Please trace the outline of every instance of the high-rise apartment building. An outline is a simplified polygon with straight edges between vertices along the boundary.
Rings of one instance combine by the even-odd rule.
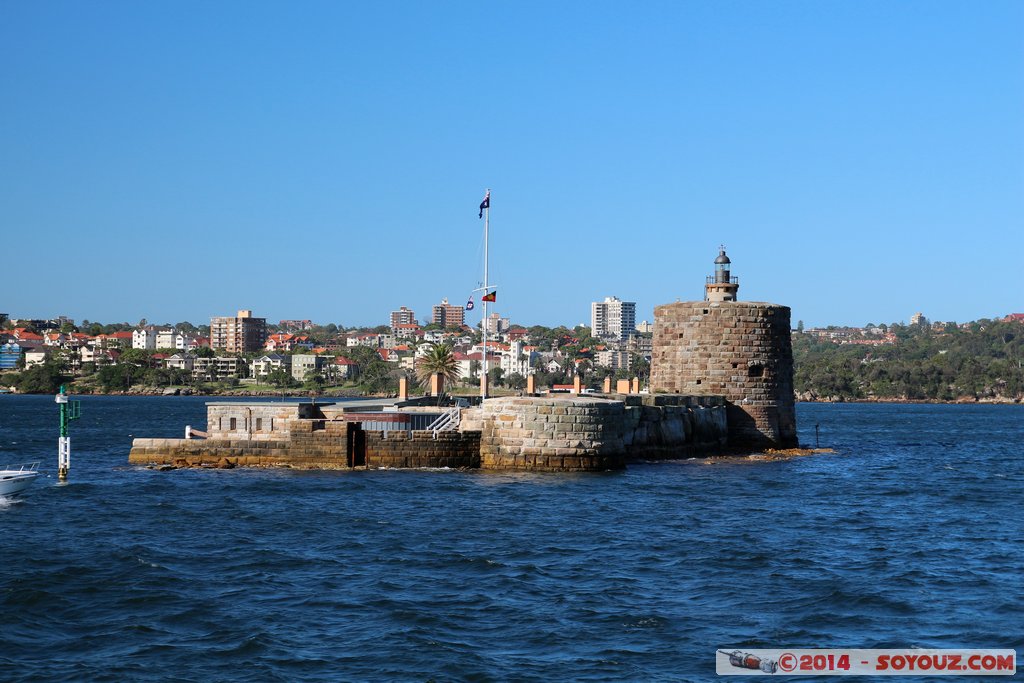
[[[402,305],[399,310],[390,312],[390,326],[393,330],[397,329],[399,325],[407,325],[416,324],[415,315],[413,311]]]
[[[497,313],[491,313],[488,318],[482,321],[483,326],[489,335],[498,335],[507,332],[510,327],[510,318],[503,318]]]
[[[438,325],[443,328],[452,327],[461,327],[464,323],[464,310],[462,306],[454,306],[449,304],[446,297],[441,303],[433,306],[432,311],[432,323]]]
[[[635,302],[625,302],[616,297],[608,297],[602,302],[593,302],[591,311],[592,333],[594,337],[623,340],[635,332]]]
[[[263,348],[267,338],[266,318],[254,318],[250,310],[240,310],[236,317],[212,317],[210,328],[210,346],[215,349],[223,349],[230,353],[245,353],[258,351]]]

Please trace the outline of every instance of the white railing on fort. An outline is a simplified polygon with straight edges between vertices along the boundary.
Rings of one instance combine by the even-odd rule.
[[[435,439],[439,432],[449,431],[453,431],[459,428],[461,417],[461,409],[458,405],[448,409],[426,428],[433,432]]]

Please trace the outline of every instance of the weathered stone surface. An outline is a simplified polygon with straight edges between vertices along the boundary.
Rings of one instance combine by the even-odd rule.
[[[629,397],[630,407],[617,395],[614,399],[585,397],[544,397],[529,399],[488,399],[481,407],[481,467],[491,469],[527,469],[545,471],[594,471],[622,468],[627,458],[653,459],[686,457],[697,451],[722,447],[725,443],[726,429],[724,400],[719,397],[703,397],[690,400],[686,397],[659,396],[657,402],[651,397]],[[708,414],[699,423],[695,411]]]
[[[795,404],[793,390],[793,365],[790,328],[790,308],[778,305],[752,302],[705,302],[674,303],[656,307],[650,384],[652,391],[676,395],[708,395],[724,397],[728,404],[729,440],[734,445],[787,447],[796,444]],[[679,397],[663,399],[656,394],[654,405],[675,405]]]

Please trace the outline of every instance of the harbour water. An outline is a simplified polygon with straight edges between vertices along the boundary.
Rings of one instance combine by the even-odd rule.
[[[714,679],[715,648],[824,647],[1022,647],[1024,639],[1024,406],[802,404],[797,407],[801,443],[814,446],[816,423],[822,443],[838,453],[776,462],[676,462],[632,465],[624,472],[578,475],[432,471],[301,472],[278,470],[151,470],[126,466],[132,436],[178,437],[186,424],[204,425],[204,399],[191,397],[83,397],[83,419],[72,424],[72,469],[66,486],[56,482],[57,416],[52,396],[0,396],[0,463],[42,459],[45,475],[21,498],[0,502],[0,681],[88,681],[587,680],[697,681]]]

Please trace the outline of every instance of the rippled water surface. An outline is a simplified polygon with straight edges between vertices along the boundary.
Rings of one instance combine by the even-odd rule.
[[[799,405],[801,442],[813,445],[818,423],[821,441],[839,453],[779,462],[702,464],[699,460],[632,466],[625,472],[582,475],[533,475],[445,471],[296,472],[277,470],[186,470],[163,472],[126,466],[131,436],[179,436],[185,424],[205,424],[204,400],[190,397],[83,397],[83,420],[72,424],[73,460],[69,484],[56,484],[57,416],[52,397],[0,396],[0,463],[41,459],[47,476],[20,498],[0,503],[0,681],[471,680],[711,680],[717,647],[1022,647],[1024,630],[1024,406]]]

